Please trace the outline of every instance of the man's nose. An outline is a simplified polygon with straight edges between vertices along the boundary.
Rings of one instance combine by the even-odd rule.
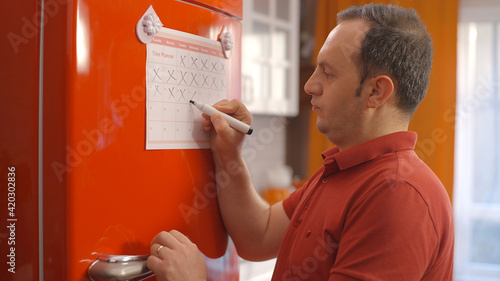
[[[304,87],[305,92],[310,95],[320,95],[322,91],[322,87],[318,80],[316,76],[317,72],[317,70],[315,70],[314,73],[313,73],[305,84]]]

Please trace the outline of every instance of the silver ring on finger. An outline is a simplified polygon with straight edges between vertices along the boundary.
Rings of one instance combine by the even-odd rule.
[[[165,246],[161,245],[157,248],[155,255],[158,257],[159,257],[159,253],[161,249],[162,248]]]

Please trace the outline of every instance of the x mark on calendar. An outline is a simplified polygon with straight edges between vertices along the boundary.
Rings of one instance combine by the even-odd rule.
[[[172,149],[209,148],[209,134],[203,130],[201,113],[189,105],[189,100],[196,100],[203,103],[212,104],[228,97],[226,86],[227,76],[226,66],[227,62],[222,51],[220,42],[202,37],[166,28],[162,28],[159,32],[147,46],[146,71],[146,111],[147,115],[146,126],[146,149]]]

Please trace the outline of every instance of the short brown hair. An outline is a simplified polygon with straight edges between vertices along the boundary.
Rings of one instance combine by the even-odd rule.
[[[403,111],[412,115],[425,96],[429,82],[432,59],[432,40],[425,27],[415,10],[402,8],[394,5],[369,4],[362,6],[353,6],[342,11],[337,14],[337,22],[353,19],[364,19],[371,25],[362,43],[360,74],[362,83],[366,78],[384,74],[389,76],[394,80],[398,99],[398,107]]]

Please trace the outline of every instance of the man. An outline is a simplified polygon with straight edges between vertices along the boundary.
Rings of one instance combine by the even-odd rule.
[[[211,130],[211,145],[217,172],[224,172],[232,176],[228,186],[218,186],[218,198],[224,223],[241,257],[250,260],[264,260],[278,256],[273,280],[452,280],[454,235],[451,204],[444,188],[436,176],[415,154],[416,133],[407,131],[411,116],[426,93],[432,61],[431,40],[415,11],[392,6],[370,4],[362,7],[352,7],[338,13],[338,24],[329,35],[319,53],[316,70],[305,85],[305,91],[311,96],[312,110],[318,115],[316,128],[337,146],[323,152],[324,164],[303,187],[282,202],[269,207],[256,193],[240,151],[244,135],[230,128],[223,118],[215,114],[205,122],[206,129]],[[153,255],[148,264],[153,271],[164,270],[175,260],[178,266],[188,261],[190,274],[197,268],[201,269],[191,280],[205,279],[204,265],[194,266],[193,260],[197,249],[186,237],[175,231],[170,233],[164,232],[153,239],[151,249]],[[216,108],[250,124],[252,116],[239,101],[219,101]],[[167,245],[165,252],[159,245]],[[180,271],[173,269],[170,275]]]

